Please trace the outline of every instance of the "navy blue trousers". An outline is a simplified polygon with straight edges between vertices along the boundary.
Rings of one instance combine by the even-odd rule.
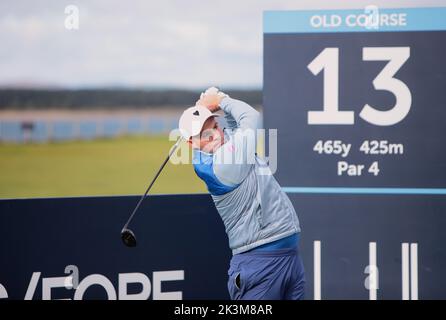
[[[228,288],[231,300],[299,300],[304,298],[305,276],[303,264],[297,248],[292,249],[279,249],[268,251],[255,251],[238,254],[233,256],[230,263],[228,284]]]

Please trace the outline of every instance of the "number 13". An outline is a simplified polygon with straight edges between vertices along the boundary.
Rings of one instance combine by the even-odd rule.
[[[389,61],[373,81],[374,88],[378,90],[385,90],[393,93],[396,99],[395,105],[390,110],[384,111],[377,110],[368,104],[365,105],[359,115],[363,119],[368,122],[375,125],[386,126],[394,125],[404,119],[407,115],[410,109],[412,101],[411,93],[407,85],[400,80],[393,77],[410,56],[410,47],[365,47],[363,50],[363,61]],[[325,48],[307,67],[315,76],[324,70],[324,80],[323,111],[308,111],[308,124],[312,125],[329,124],[338,124],[349,125],[354,124],[354,111],[339,111],[338,98],[339,76],[338,66],[339,54],[339,48]]]

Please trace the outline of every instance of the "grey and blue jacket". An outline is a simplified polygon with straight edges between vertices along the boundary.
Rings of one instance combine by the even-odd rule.
[[[197,149],[193,150],[193,163],[196,174],[205,182],[223,222],[229,239],[229,245],[232,251],[233,255],[248,251],[259,246],[276,241],[300,232],[299,220],[292,204],[288,197],[283,191],[271,172],[266,161],[256,154],[257,135],[256,130],[259,126],[259,113],[249,105],[241,101],[227,97],[222,100],[220,107],[224,112],[228,126],[225,130],[225,142],[212,154],[206,153]]]

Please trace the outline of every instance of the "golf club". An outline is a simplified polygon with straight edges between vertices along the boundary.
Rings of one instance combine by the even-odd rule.
[[[176,149],[182,140],[182,137],[180,137],[175,144],[171,149],[167,157],[164,161],[160,168],[151,182],[144,194],[140,199],[129,218],[123,228],[121,232],[121,238],[125,245],[129,247],[135,247],[137,243],[136,241],[136,237],[133,231],[128,228],[128,226],[138,209],[140,205],[150,190],[152,186],[156,180],[173,153],[174,153]]]

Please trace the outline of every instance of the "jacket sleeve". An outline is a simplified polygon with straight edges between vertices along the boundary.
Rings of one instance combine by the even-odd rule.
[[[220,107],[224,112],[226,120],[230,129],[235,129],[239,128],[243,129],[247,129],[247,128],[255,130],[259,127],[259,112],[246,103],[242,101],[226,97],[220,102]]]
[[[259,121],[260,117],[259,112],[246,103],[242,101],[226,97],[221,101],[220,108],[224,111],[226,119],[231,130],[228,136],[229,140],[216,152],[214,163],[214,172],[217,178],[224,184],[230,186],[234,186],[240,184],[246,177],[254,165],[255,161],[257,130],[259,127]]]

